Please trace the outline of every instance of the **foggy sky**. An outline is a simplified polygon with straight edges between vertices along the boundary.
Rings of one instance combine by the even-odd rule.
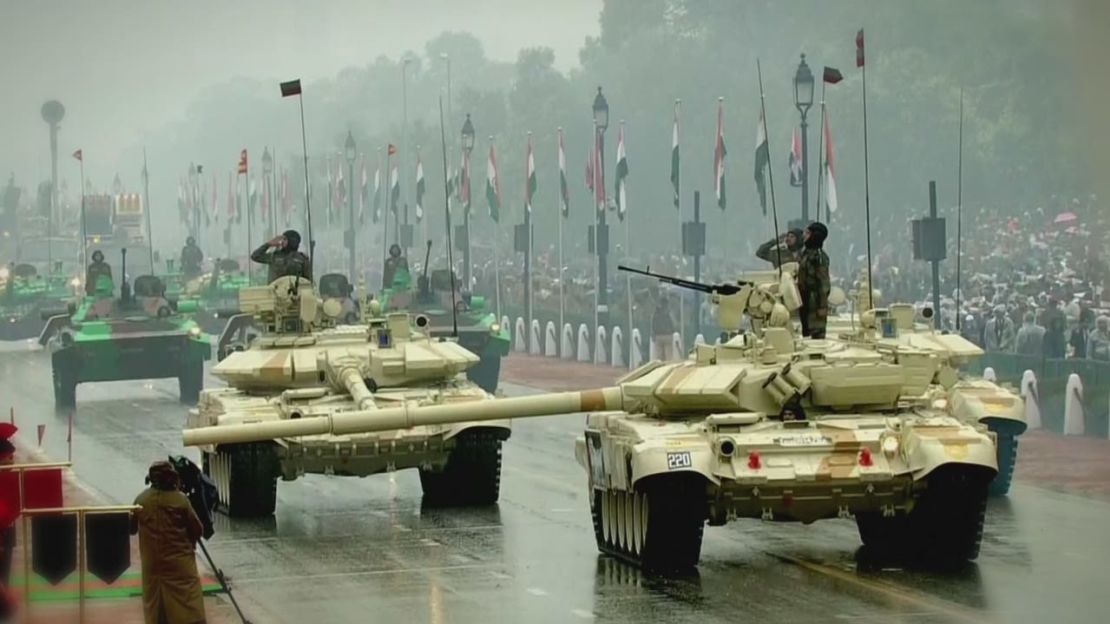
[[[577,65],[577,52],[586,36],[598,34],[599,0],[237,0],[95,0],[4,0],[0,26],[0,79],[4,92],[0,102],[0,170],[3,180],[14,171],[20,184],[28,187],[49,176],[48,131],[38,112],[44,100],[61,99],[67,110],[59,138],[59,176],[76,179],[69,154],[78,147],[84,148],[89,174],[103,179],[124,165],[116,162],[123,151],[183,115],[191,100],[209,86],[240,77],[275,81],[295,77],[311,80],[335,75],[343,67],[365,65],[381,54],[397,57],[406,50],[422,51],[425,41],[446,30],[469,31],[481,40],[489,58],[512,61],[522,46],[548,46],[555,50],[557,67],[564,69]]]

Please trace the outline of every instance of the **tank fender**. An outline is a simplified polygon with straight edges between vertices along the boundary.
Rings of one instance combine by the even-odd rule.
[[[919,426],[906,426],[899,451],[903,456],[915,481],[923,479],[936,469],[944,466],[963,465],[987,468],[992,475],[998,472],[995,438],[993,434],[980,431],[953,421],[939,425]]]
[[[678,474],[696,474],[716,485],[721,484],[714,468],[717,460],[713,449],[706,440],[688,440],[677,443],[673,440],[667,444],[660,440],[643,442],[634,446],[625,458],[626,469],[629,479],[627,486],[633,490],[639,482],[654,476]]]
[[[461,423],[456,425],[450,426],[443,437],[445,440],[451,439],[464,432],[479,432],[488,433],[494,435],[501,440],[507,440],[511,434],[511,420],[497,420],[478,423]]]
[[[1024,399],[1010,389],[986,380],[961,381],[950,392],[949,411],[957,418],[965,422],[977,422],[987,426],[993,431],[1002,432],[1015,436],[1024,433],[1028,426],[1025,418]]]

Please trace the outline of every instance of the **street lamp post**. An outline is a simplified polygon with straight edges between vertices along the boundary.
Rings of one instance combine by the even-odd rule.
[[[795,104],[801,116],[802,153],[801,162],[801,172],[802,190],[801,195],[802,207],[801,216],[803,223],[808,224],[809,220],[808,195],[809,190],[808,181],[808,152],[807,113],[813,103],[814,89],[814,78],[807,64],[803,53],[794,78],[794,96]]]
[[[475,141],[475,130],[468,112],[461,133],[462,148],[464,157],[463,171],[462,175],[466,177],[461,182],[466,190],[463,199],[464,203],[463,210],[463,282],[467,291],[472,288],[471,273],[472,269],[471,260],[470,225],[470,195],[469,191],[470,183],[470,157]]]
[[[48,250],[48,266],[53,267],[52,250],[52,241],[56,222],[60,217],[58,205],[57,156],[57,147],[58,125],[65,115],[65,109],[61,102],[53,99],[44,103],[40,111],[43,120],[49,125],[50,133],[51,169],[50,210],[48,220],[47,242]],[[82,203],[84,200],[85,188],[80,188]]]
[[[598,260],[598,270],[596,323],[598,327],[608,327],[609,323],[608,298],[608,245],[609,241],[608,228],[606,221],[606,206],[602,206],[597,212],[597,224],[595,230],[595,249]],[[604,134],[609,122],[609,106],[600,86],[591,106],[597,134],[596,139],[598,146],[598,160],[596,164],[600,172],[599,184],[605,184],[604,167]]]
[[[266,196],[268,200],[267,213],[267,224],[268,232],[267,236],[271,237],[275,235],[276,225],[274,205],[274,188],[271,182],[271,178],[273,171],[273,158],[267,147],[262,157],[262,162],[264,174],[264,184],[267,190]]]
[[[353,134],[349,131],[345,143],[345,156],[348,166],[348,187],[347,191],[348,217],[348,227],[345,234],[345,245],[348,250],[348,280],[355,280],[356,263],[355,242],[355,223],[353,193],[353,166],[357,152]]]

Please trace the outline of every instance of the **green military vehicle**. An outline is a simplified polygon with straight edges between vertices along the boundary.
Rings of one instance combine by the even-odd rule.
[[[42,327],[41,315],[44,310],[62,310],[76,298],[76,292],[80,285],[78,279],[57,271],[48,275],[41,275],[34,265],[26,263],[13,263],[0,268],[0,340],[7,341],[22,340],[37,337]]]
[[[196,308],[188,302],[176,302],[166,298],[164,284],[157,276],[145,275],[136,278],[133,292],[126,278],[126,250],[122,250],[123,267],[120,294],[116,299],[112,279],[105,275],[97,276],[95,292],[84,298],[67,313],[50,316],[38,342],[51,351],[55,403],[60,409],[76,405],[76,386],[81,383],[138,379],[178,378],[181,402],[195,404],[203,385],[203,364],[211,355],[210,339],[189,315]]]
[[[188,304],[196,307],[194,318],[209,335],[217,335],[224,329],[224,322],[219,311],[236,309],[238,305],[238,294],[240,289],[251,286],[249,278],[235,259],[220,259],[215,261],[212,270],[190,278],[179,272],[173,260],[167,260],[167,271],[164,278],[167,288],[167,298],[175,299],[181,304]]]
[[[380,303],[383,310],[407,312],[414,317],[421,315],[429,319],[429,325],[422,330],[433,338],[457,335],[459,345],[479,356],[480,362],[466,370],[467,377],[488,392],[495,392],[499,381],[501,359],[509,353],[511,342],[509,329],[502,327],[495,314],[487,309],[485,298],[459,288],[460,283],[451,270],[443,269],[428,272],[431,244],[429,240],[422,274],[417,281],[417,287],[413,290],[408,271],[399,272],[390,285],[381,292]]]

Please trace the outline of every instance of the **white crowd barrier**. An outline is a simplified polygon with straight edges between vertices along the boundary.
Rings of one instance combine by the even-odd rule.
[[[704,344],[706,343],[704,335],[702,333],[698,333],[695,337],[694,342],[694,344]]]
[[[515,352],[527,352],[527,346],[525,330],[525,320],[521,317],[517,317],[515,324],[513,347]]]
[[[541,352],[540,325],[539,321],[536,319],[532,319],[530,331],[529,353],[532,355],[539,355]]]
[[[574,334],[572,325],[569,323],[565,323],[562,329],[561,338],[561,342],[560,357],[563,359],[574,359],[575,355],[574,342]]]
[[[547,357],[558,357],[558,345],[556,335],[555,323],[549,320],[545,327],[544,354]]]
[[[997,376],[995,370],[991,367],[986,367],[983,372],[983,378],[988,381],[993,382],[997,382]]]
[[[1083,385],[1079,376],[1073,373],[1067,378],[1064,415],[1064,427],[1063,434],[1068,435],[1085,435],[1085,424],[1083,402]]]
[[[674,332],[672,336],[672,348],[671,359],[685,359],[686,354],[682,338],[679,332]]]
[[[608,347],[607,342],[607,332],[605,326],[598,326],[596,333],[595,340],[594,363],[599,365],[610,363],[607,351]]]
[[[623,332],[621,326],[614,326],[612,332],[610,344],[610,350],[612,366],[620,368],[624,368],[624,347]]]
[[[630,367],[634,369],[644,364],[642,345],[642,339],[641,334],[638,328],[633,328],[631,334]]]
[[[1024,414],[1029,429],[1039,429],[1043,427],[1039,404],[1039,397],[1036,376],[1032,370],[1024,370],[1021,381],[1021,393],[1024,403]]]
[[[589,329],[586,324],[582,323],[578,329],[578,337],[577,360],[583,362],[588,362],[592,361],[590,349],[589,334]]]

